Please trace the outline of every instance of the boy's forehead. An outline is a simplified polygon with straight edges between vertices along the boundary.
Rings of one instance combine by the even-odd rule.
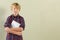
[[[12,5],[12,8],[20,8],[18,6]]]

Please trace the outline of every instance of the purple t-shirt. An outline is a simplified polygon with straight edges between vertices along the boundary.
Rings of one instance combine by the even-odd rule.
[[[15,16],[14,15],[10,15],[7,19],[4,25],[4,27],[8,27],[11,28],[13,26],[11,24],[13,20],[21,24],[20,25],[19,27],[22,27],[24,31],[25,27],[25,22],[23,17],[19,15]],[[20,39],[18,40],[23,40],[22,37],[22,35],[20,36],[10,33],[8,34],[7,35],[6,40],[15,40],[13,39],[17,40]]]

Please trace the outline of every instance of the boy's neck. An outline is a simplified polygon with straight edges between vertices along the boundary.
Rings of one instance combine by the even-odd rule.
[[[18,16],[20,14],[14,15],[13,13],[13,16]]]

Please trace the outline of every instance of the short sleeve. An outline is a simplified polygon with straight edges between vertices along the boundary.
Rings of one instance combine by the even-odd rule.
[[[4,27],[10,27],[11,26],[10,21],[10,17],[8,17],[4,25]]]
[[[22,27],[24,31],[25,27],[25,22],[23,17],[21,18],[20,27]]]

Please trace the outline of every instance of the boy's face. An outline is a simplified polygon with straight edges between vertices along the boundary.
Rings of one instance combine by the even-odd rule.
[[[12,9],[11,9],[14,16],[17,16],[19,13],[19,8],[15,7],[17,6],[12,6]]]

